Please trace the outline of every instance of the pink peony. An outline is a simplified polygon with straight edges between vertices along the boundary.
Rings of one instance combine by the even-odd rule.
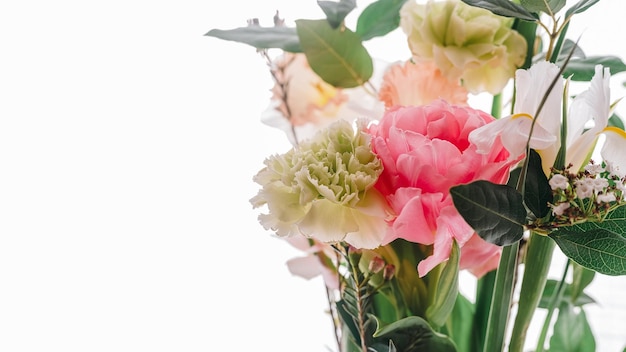
[[[419,275],[423,276],[440,263],[449,258],[453,238],[461,248],[461,266],[479,276],[497,266],[500,248],[485,242],[478,237],[457,211],[448,190],[456,185],[469,183],[476,180],[488,180],[495,183],[506,183],[510,168],[518,160],[509,160],[509,154],[499,141],[493,144],[488,154],[479,154],[467,138],[470,132],[495,120],[492,116],[472,108],[451,105],[440,99],[429,105],[413,107],[400,107],[389,109],[379,123],[369,127],[372,138],[372,148],[383,163],[384,169],[375,186],[386,198],[398,216],[392,223],[392,229],[383,241],[388,243],[398,238],[426,245],[432,245],[432,254],[418,264]]]
[[[398,105],[406,106],[413,105],[421,105],[428,104],[438,99],[443,99],[452,104],[459,105],[467,105],[468,91],[457,82],[453,82],[448,80],[437,67],[434,62],[430,61],[417,62],[407,61],[405,62],[392,65],[385,73],[379,93],[380,100],[384,102],[386,107],[390,107]]]

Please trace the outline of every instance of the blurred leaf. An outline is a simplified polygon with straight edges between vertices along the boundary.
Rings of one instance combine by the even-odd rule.
[[[594,57],[576,58],[572,58],[566,67],[563,73],[564,77],[568,77],[572,74],[572,81],[590,81],[595,73],[595,66],[599,64],[605,67],[609,67],[612,75],[621,72],[626,71],[626,65],[618,56],[592,56]]]
[[[475,329],[475,325],[470,323],[474,318],[475,309],[474,304],[461,294],[458,294],[452,311],[447,322],[446,323],[443,328],[448,336],[454,341],[458,352],[469,352],[473,351],[472,347],[473,339],[477,337],[478,333]]]
[[[408,352],[436,351],[441,352],[456,352],[455,345],[450,338],[433,330],[431,326],[423,318],[416,316],[411,316],[394,322],[377,330],[373,336],[378,340],[391,340],[395,346],[399,351]]]
[[[556,303],[557,306],[564,302],[568,302],[575,306],[582,306],[587,304],[596,303],[596,301],[585,293],[579,293],[576,298],[572,297],[572,285],[566,283],[563,289],[563,293],[562,300]],[[546,282],[546,283],[541,299],[540,299],[538,307],[548,310],[550,302],[557,287],[558,287],[559,281],[551,279]]]
[[[345,18],[356,6],[356,0],[340,0],[339,2],[333,1],[326,1],[318,0],[317,2],[318,4],[325,14],[328,22],[333,29],[338,28],[343,22]]]
[[[578,300],[580,296],[584,294],[583,292],[586,287],[592,282],[595,276],[595,271],[586,268],[572,261],[571,263],[573,270],[573,276],[571,286],[571,302],[573,303]]]
[[[441,327],[446,321],[454,308],[454,304],[458,295],[458,286],[459,282],[458,278],[459,268],[460,248],[454,239],[449,259],[444,263],[440,264],[443,268],[439,277],[436,283],[436,287],[431,287],[428,292],[429,296],[429,305],[426,311],[426,317],[430,324],[437,328]]]
[[[626,275],[626,206],[621,206],[608,214],[603,222],[587,222],[557,229],[549,235],[557,244],[565,255],[577,263],[587,268],[606,275]]]
[[[296,26],[301,45],[311,68],[326,82],[336,87],[349,88],[362,85],[373,75],[373,62],[368,52],[362,44],[361,39],[357,34],[347,29],[332,29],[326,20],[296,20]]]
[[[621,129],[624,130],[625,128],[623,121],[617,114],[613,113],[609,119],[608,124],[609,127],[616,127]]]
[[[566,11],[566,17],[569,17],[570,15],[575,14],[581,13],[585,11],[598,2],[600,1],[598,0],[580,0],[580,1],[571,7]]]
[[[301,52],[302,50],[300,46],[298,36],[295,28],[281,27],[268,27],[251,26],[247,27],[242,27],[229,30],[212,29],[204,35],[226,40],[238,42],[250,45],[258,49],[278,48],[290,52]]]
[[[508,0],[461,0],[465,3],[471,6],[479,7],[488,10],[497,15],[508,17],[512,17],[534,22],[539,18],[527,10],[522,6]]]
[[[550,352],[581,352],[596,351],[595,339],[583,310],[576,312],[571,304],[562,304],[559,309],[559,313],[553,328],[553,334],[550,340]]]
[[[362,40],[368,40],[379,36],[383,36],[399,27],[400,19],[399,10],[407,0],[378,0],[368,5],[362,12],[359,17],[357,22],[356,33],[361,36]]]
[[[569,39],[565,39],[563,44],[556,62],[557,66],[562,66],[566,59],[569,55],[573,49],[572,59],[577,58],[585,58],[586,56],[583,50],[573,41]]]
[[[486,241],[501,246],[511,244],[520,240],[523,235],[523,227],[526,217],[526,212],[522,200],[522,195],[511,186],[495,184],[487,181],[480,180],[469,184],[452,187],[450,191],[455,207],[469,225],[476,231],[478,235]]]
[[[565,0],[520,0],[520,4],[526,9],[531,12],[539,13],[540,12],[556,14],[559,11],[565,6],[566,2]]]

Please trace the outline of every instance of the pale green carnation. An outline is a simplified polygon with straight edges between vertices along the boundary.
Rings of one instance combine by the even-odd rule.
[[[273,230],[280,236],[291,236],[300,234],[326,242],[344,241],[358,248],[374,248],[380,245],[387,229],[387,221],[390,213],[386,201],[373,187],[383,169],[381,162],[372,151],[369,144],[369,135],[363,132],[364,125],[360,124],[356,132],[348,122],[340,120],[284,154],[271,156],[264,161],[265,167],[254,177],[254,181],[261,185],[263,189],[250,201],[255,208],[267,205],[269,212],[258,217],[264,228]]]
[[[424,4],[419,4],[414,0],[409,0],[402,8],[400,25],[408,38],[408,43],[414,60],[433,60],[437,66],[450,81],[460,81],[465,88],[472,93],[488,92],[495,95],[501,92],[516,71],[525,61],[527,46],[525,39],[518,33],[511,29],[513,19],[495,15],[487,10],[467,5],[458,0],[436,1],[431,0]]]

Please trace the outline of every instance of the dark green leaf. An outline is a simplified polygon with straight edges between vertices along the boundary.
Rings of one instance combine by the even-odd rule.
[[[373,75],[373,63],[369,54],[363,45],[360,36],[348,29],[332,29],[326,20],[296,20],[296,26],[300,43],[311,67],[324,81],[336,87],[349,88],[362,85]]]
[[[522,6],[515,3],[509,0],[461,0],[465,3],[469,5],[486,9],[497,15],[508,17],[518,18],[524,20],[531,21],[535,21],[539,18],[527,10]]]
[[[575,299],[572,295],[572,286],[569,284],[565,284],[563,291],[562,301],[556,303],[557,306],[564,302],[568,302],[575,306],[582,306],[586,304],[595,303],[595,300],[586,294],[582,293],[578,294]],[[539,302],[538,307],[545,309],[548,309],[550,302],[557,287],[559,282],[555,280],[550,279],[546,283],[542,296]]]
[[[385,35],[394,30],[399,26],[400,18],[399,10],[407,0],[378,0],[367,6],[359,16],[357,23],[356,33],[360,35],[363,40],[368,40],[372,38]]]
[[[621,72],[626,71],[626,65],[618,56],[591,56],[593,57],[579,58],[572,58],[569,63],[565,68],[563,75],[566,77],[572,76],[572,81],[590,81],[595,73],[595,66],[599,64],[605,67],[609,67],[611,75]]]
[[[566,3],[566,0],[546,0],[529,0],[520,0],[520,4],[526,9],[531,12],[537,13],[542,12],[549,14],[555,14],[563,8]]]
[[[555,352],[587,352],[596,350],[595,339],[583,310],[577,313],[571,305],[567,304],[560,305],[558,317],[554,325],[553,335],[550,340],[550,351]]]
[[[580,0],[580,1],[571,7],[566,11],[566,17],[568,17],[573,14],[581,13],[585,11],[592,6],[598,2],[600,0]]]
[[[608,275],[626,275],[626,206],[621,206],[608,214],[603,222],[587,222],[557,229],[548,236],[553,238],[564,254],[577,263],[591,270]]]
[[[613,113],[609,119],[608,124],[609,127],[616,127],[621,129],[624,130],[625,128],[623,121],[617,114]]]
[[[494,290],[496,277],[496,270],[492,270],[486,274],[477,281],[476,292],[475,314],[472,323],[475,332],[472,337],[472,351],[484,351],[485,340],[489,318],[489,312],[493,298],[492,294]]]
[[[538,218],[542,218],[547,215],[550,209],[548,203],[553,200],[552,192],[548,180],[543,171],[541,158],[537,152],[531,149],[529,156],[528,170],[524,187],[524,203],[533,214]],[[508,184],[513,188],[517,184],[520,173],[520,167],[512,171],[510,177]]]
[[[340,0],[339,2],[333,1],[326,1],[318,0],[317,2],[318,4],[325,14],[328,22],[332,28],[338,28],[343,22],[345,18],[356,6],[356,0]]]
[[[477,233],[480,237],[490,243],[502,246],[519,241],[523,235],[523,227],[526,217],[526,211],[523,205],[521,194],[512,187],[505,185],[494,184],[490,182],[480,180],[469,184],[452,187],[450,191],[455,207],[465,220]]]
[[[453,244],[449,259],[445,263],[439,264],[444,266],[440,274],[436,283],[436,287],[431,287],[428,293],[430,303],[426,311],[426,317],[430,324],[437,328],[441,327],[447,320],[454,307],[454,303],[458,294],[458,286],[459,282],[458,277],[460,253],[459,247],[455,240]]]
[[[259,49],[278,48],[290,52],[301,52],[302,50],[300,46],[298,36],[295,28],[281,27],[268,27],[250,26],[248,27],[242,27],[229,30],[212,29],[204,35],[214,37],[225,40],[238,42],[247,44]]]
[[[391,340],[395,346],[399,351],[408,352],[435,351],[442,352],[457,352],[454,343],[446,336],[435,332],[427,322],[423,318],[416,316],[411,316],[397,321],[378,329],[373,336],[378,340],[386,341]]]

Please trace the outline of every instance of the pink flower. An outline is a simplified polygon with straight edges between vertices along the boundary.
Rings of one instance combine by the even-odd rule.
[[[287,263],[288,269],[292,274],[303,278],[309,280],[320,275],[323,277],[326,286],[330,289],[339,289],[339,279],[336,267],[334,265],[336,254],[335,250],[329,244],[310,238],[306,238],[303,236],[292,236],[284,239],[294,247],[303,251],[307,255],[290,259]]]
[[[398,105],[406,106],[415,105],[423,105],[428,104],[440,98],[445,100],[452,104],[459,105],[467,105],[468,91],[457,82],[453,82],[448,80],[437,67],[434,62],[429,61],[417,62],[408,61],[392,65],[385,73],[379,93],[379,99],[384,102],[386,107],[390,107]]]
[[[414,107],[399,107],[390,109],[378,124],[371,125],[369,131],[372,135],[372,148],[383,163],[384,169],[375,186],[388,200],[397,216],[392,225],[392,229],[383,242],[388,243],[398,238],[426,245],[433,245],[431,255],[418,264],[419,275],[423,276],[440,263],[449,258],[453,238],[462,249],[461,259],[462,269],[468,269],[480,276],[496,266],[500,248],[482,241],[463,219],[454,206],[449,191],[450,187],[479,180],[488,180],[495,183],[505,183],[508,179],[510,167],[519,160],[509,160],[509,154],[499,141],[495,142],[487,154],[478,154],[475,146],[468,141],[470,131],[494,121],[493,117],[481,111],[470,108],[451,105],[440,99],[429,105]]]

